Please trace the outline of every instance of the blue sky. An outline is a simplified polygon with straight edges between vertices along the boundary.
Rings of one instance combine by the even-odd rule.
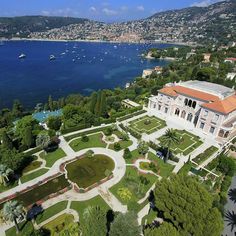
[[[206,6],[212,3],[218,2],[220,0],[1,0],[0,16],[10,16],[33,15],[66,16],[81,17],[103,21],[110,22],[144,18],[149,16],[157,12],[172,9],[177,9],[185,7],[194,6]]]

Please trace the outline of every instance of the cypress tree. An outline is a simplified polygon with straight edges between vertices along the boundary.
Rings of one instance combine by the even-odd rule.
[[[102,92],[101,99],[100,112],[101,116],[105,118],[107,117],[107,105],[106,98],[106,94],[103,90]]]
[[[11,139],[10,138],[7,133],[6,130],[3,130],[2,135],[2,144],[4,147],[8,149],[12,149],[13,148],[13,144]]]
[[[95,108],[95,115],[100,116],[101,116],[101,91],[98,91],[97,98],[97,100]]]
[[[48,99],[48,104],[50,112],[51,111],[53,111],[53,101],[51,95],[50,95]]]
[[[23,132],[22,144],[28,147],[29,149],[33,144],[34,140],[33,139],[32,128],[29,126],[25,127],[25,128]]]
[[[90,106],[90,110],[94,115],[95,111],[95,107],[97,102],[97,94],[95,91],[91,96]]]

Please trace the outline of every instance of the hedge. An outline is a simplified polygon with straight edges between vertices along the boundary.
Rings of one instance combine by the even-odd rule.
[[[61,134],[66,134],[72,132],[73,132],[84,129],[91,127],[91,125],[89,124],[83,124],[81,125],[69,128],[66,128],[61,130]]]
[[[140,110],[142,111],[139,111],[129,114],[117,119],[117,120],[121,122],[122,121],[132,118],[138,115],[140,115],[146,113],[146,111],[144,110]]]
[[[90,134],[99,132],[103,131],[109,127],[111,126],[107,126],[105,127],[101,127],[86,131],[78,133],[65,137],[64,137],[67,142],[75,138],[80,137],[85,135],[89,135]]]
[[[38,146],[40,147],[37,147],[29,151],[26,151],[25,154],[30,156],[34,154],[43,150],[42,147]]]

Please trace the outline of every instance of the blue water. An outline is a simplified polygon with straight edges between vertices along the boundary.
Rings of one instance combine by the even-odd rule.
[[[45,111],[34,113],[33,116],[36,120],[42,123],[46,121],[49,117],[54,116],[61,116],[62,114],[62,110],[60,109],[61,110],[51,111]]]
[[[0,108],[11,106],[14,99],[18,99],[28,108],[34,107],[36,103],[47,101],[48,96],[51,95],[55,99],[73,93],[80,93],[86,95],[95,90],[109,88],[113,88],[119,86],[124,86],[126,82],[131,81],[136,77],[141,75],[143,69],[152,68],[158,65],[162,66],[166,64],[166,61],[150,60],[143,59],[140,55],[149,48],[154,47],[164,48],[169,46],[162,44],[123,44],[101,43],[77,42],[52,42],[30,41],[10,41],[5,43],[4,46],[0,46]],[[21,60],[17,57],[22,53],[26,54],[26,58]],[[53,61],[48,60],[51,54],[55,55],[57,59]]]

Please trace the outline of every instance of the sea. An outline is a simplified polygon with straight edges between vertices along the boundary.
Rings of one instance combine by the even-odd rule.
[[[0,108],[11,107],[14,100],[18,99],[26,108],[31,109],[38,103],[44,103],[50,94],[55,99],[74,93],[79,93],[84,95],[88,95],[92,92],[101,89],[111,89],[117,87],[124,87],[127,82],[132,82],[136,77],[141,76],[143,70],[157,66],[165,66],[168,62],[164,60],[152,60],[144,58],[140,55],[152,47],[162,48],[166,48],[174,45],[162,44],[139,44],[117,43],[89,42],[80,42],[30,41],[25,41],[6,41],[0,47]],[[20,54],[25,54],[26,58],[18,59]],[[55,56],[55,60],[50,60],[50,55]]]

